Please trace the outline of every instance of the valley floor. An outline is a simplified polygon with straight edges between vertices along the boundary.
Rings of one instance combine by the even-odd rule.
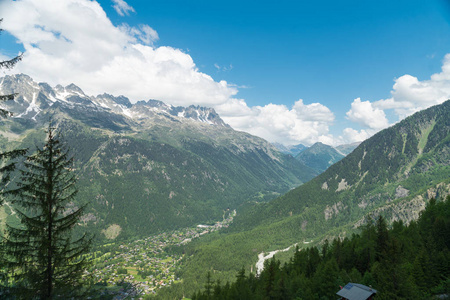
[[[225,219],[210,226],[206,225],[199,225],[195,228],[188,228],[162,233],[128,243],[112,242],[98,247],[95,252],[91,253],[90,258],[92,262],[92,267],[86,273],[85,278],[92,280],[96,285],[101,286],[115,287],[127,284],[131,285],[140,294],[156,294],[158,289],[182,281],[176,274],[180,270],[184,255],[180,254],[168,254],[167,248],[173,246],[179,246],[188,243],[194,239],[228,226],[232,222],[236,212],[234,211]]]

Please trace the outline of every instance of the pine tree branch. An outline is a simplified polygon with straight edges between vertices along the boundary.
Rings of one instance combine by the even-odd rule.
[[[18,62],[22,60],[23,56],[23,53],[22,53],[17,56],[9,60],[4,61],[0,61],[0,68],[5,69],[12,69]]]

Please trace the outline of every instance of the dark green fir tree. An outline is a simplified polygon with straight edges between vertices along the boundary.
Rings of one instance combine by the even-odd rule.
[[[15,159],[26,154],[26,150],[22,149],[9,150],[11,151],[0,152],[0,194],[8,184],[10,180],[10,175],[13,170],[14,172],[15,164],[14,158]],[[10,69],[14,67],[16,63],[22,59],[22,54],[20,54],[13,58],[8,60],[0,61],[0,69]],[[0,95],[0,101],[4,101],[13,100],[16,95],[15,93],[12,94]],[[5,118],[13,115],[12,113],[6,109],[0,108],[0,118]],[[3,20],[4,19],[0,19],[0,25]],[[2,200],[0,197],[0,204],[2,204]],[[0,34],[2,30],[0,27]]]
[[[86,266],[83,256],[88,250],[90,241],[85,234],[74,238],[73,230],[83,213],[86,207],[76,207],[73,201],[77,192],[75,185],[76,181],[73,166],[73,158],[69,156],[68,150],[55,134],[55,129],[49,126],[47,133],[47,141],[42,149],[38,148],[34,154],[27,157],[19,179],[17,183],[17,188],[8,192],[11,197],[15,207],[14,211],[21,223],[21,227],[15,227],[7,224],[6,236],[3,249],[3,257],[6,263],[11,281],[8,288],[17,298],[32,299],[51,299],[76,297],[76,293],[82,291],[81,284],[82,275]]]

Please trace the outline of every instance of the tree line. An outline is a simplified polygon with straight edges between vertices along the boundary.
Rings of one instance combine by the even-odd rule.
[[[337,238],[330,242],[326,240],[321,246],[297,250],[288,263],[282,264],[274,258],[265,262],[265,267],[259,275],[251,273],[246,275],[244,268],[237,274],[234,282],[223,284],[219,281],[214,281],[210,272],[206,274],[206,283],[203,290],[195,292],[192,296],[192,300],[217,299],[337,299],[336,293],[348,282],[360,283],[373,288],[378,291],[375,299],[430,299],[438,295],[448,295],[450,291],[450,195],[444,201],[438,201],[431,199],[417,221],[413,221],[407,226],[401,221],[396,221],[389,227],[384,217],[380,216],[362,227],[360,232],[342,240]]]

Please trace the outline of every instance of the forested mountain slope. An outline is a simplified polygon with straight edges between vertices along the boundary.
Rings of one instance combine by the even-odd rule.
[[[448,254],[450,243],[450,195],[446,200],[438,202],[434,199],[429,202],[417,221],[412,221],[407,227],[400,221],[393,223],[392,228],[389,229],[384,218],[380,216],[372,222],[361,228],[360,232],[342,240],[337,238],[323,243],[320,247],[311,247],[295,251],[290,260],[284,265],[274,258],[267,261],[264,270],[257,276],[251,273],[246,276],[244,268],[236,274],[236,280],[231,284],[206,284],[203,290],[193,294],[192,299],[237,299],[241,297],[248,299],[337,299],[337,292],[346,292],[346,284],[350,282],[364,285],[371,288],[376,294],[376,299],[434,299],[443,297],[450,292],[450,258]],[[210,283],[215,281],[214,275],[210,273]]]
[[[256,270],[255,264],[260,253],[282,249],[297,244],[302,247],[311,242],[316,243],[352,232],[359,226],[367,223],[368,217],[373,219],[382,214],[390,222],[401,219],[406,223],[417,218],[426,205],[428,199],[445,197],[450,192],[450,100],[442,104],[417,113],[389,128],[382,131],[360,144],[353,152],[307,183],[268,203],[254,203],[239,211],[232,226],[227,231],[208,237],[208,240],[188,245],[184,251],[189,254],[195,253],[188,262],[183,275],[186,281],[203,285],[203,280],[200,274],[201,270],[214,270],[217,279],[230,280],[243,265],[246,271]],[[188,289],[186,286],[172,289]]]
[[[78,176],[79,202],[89,202],[88,212],[83,219],[84,224],[100,233],[99,237],[115,238],[119,233],[122,237],[148,234],[164,230],[195,225],[219,220],[242,203],[253,197],[260,199],[282,193],[313,178],[317,173],[289,156],[282,154],[265,140],[231,129],[212,109],[195,106],[187,107],[174,107],[155,100],[143,101],[133,104],[124,96],[116,97],[105,94],[94,97],[88,96],[78,87],[74,85],[51,87],[47,84],[34,82],[29,76],[23,75],[0,77],[0,90],[4,92],[19,93],[15,100],[6,102],[6,108],[14,113],[14,118],[0,120],[0,148],[25,146],[34,149],[34,145],[44,143],[45,129],[50,119],[54,122],[75,155]],[[0,208],[8,214],[8,204]]]
[[[425,203],[414,197],[434,188],[438,196],[445,196],[450,175],[450,100],[441,105],[435,106],[415,114],[393,126],[380,132],[362,143],[350,154],[308,183],[288,193],[266,205],[258,205],[258,212],[254,212],[255,219],[245,216],[246,220],[253,219],[254,222],[263,223],[302,214],[309,214],[313,208],[319,209],[317,216],[319,223],[335,226],[346,224],[350,220],[356,220],[372,211],[382,209],[386,213],[390,212],[390,220],[401,219],[407,221],[416,218],[417,212],[423,208]],[[410,200],[409,205],[415,205],[416,209],[404,209],[399,203],[401,199]]]

